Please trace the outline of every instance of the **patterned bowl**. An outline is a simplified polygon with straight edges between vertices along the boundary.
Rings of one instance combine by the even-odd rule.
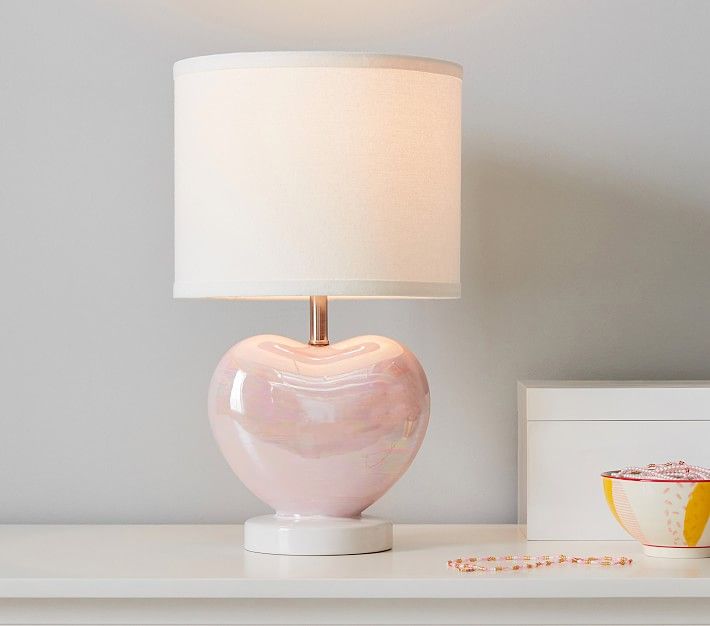
[[[613,515],[619,523],[631,536],[642,544],[645,554],[649,556],[685,558],[710,557],[710,480],[674,480],[642,479],[612,476],[616,471],[602,473],[603,488],[607,503]]]

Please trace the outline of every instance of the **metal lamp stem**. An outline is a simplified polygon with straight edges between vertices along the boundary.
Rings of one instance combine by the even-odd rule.
[[[324,346],[329,345],[328,332],[328,303],[327,296],[310,296],[310,335],[309,344],[316,346]]]

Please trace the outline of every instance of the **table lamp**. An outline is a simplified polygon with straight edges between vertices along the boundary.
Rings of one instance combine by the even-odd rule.
[[[310,305],[310,339],[305,343],[271,334],[247,338],[228,350],[217,366],[208,392],[208,409],[214,436],[229,465],[251,491],[275,510],[275,514],[246,520],[244,546],[249,551],[282,554],[352,554],[382,551],[392,548],[392,523],[360,514],[388,490],[409,467],[422,442],[429,418],[429,389],[424,371],[411,351],[393,339],[373,335],[328,342],[328,298],[458,298],[460,291],[461,66],[449,62],[415,57],[339,52],[257,52],[213,55],[182,60],[175,64],[175,298],[306,299]]]

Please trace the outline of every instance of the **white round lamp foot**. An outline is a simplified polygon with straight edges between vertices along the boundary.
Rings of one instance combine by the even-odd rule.
[[[244,549],[253,552],[286,555],[336,555],[359,554],[385,551],[392,549],[392,522],[364,515],[359,518],[341,518],[321,516],[315,517],[285,517],[274,515],[253,517],[245,522],[244,531]]]

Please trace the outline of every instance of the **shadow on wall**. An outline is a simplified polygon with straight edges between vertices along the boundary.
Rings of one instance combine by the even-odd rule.
[[[464,309],[481,316],[483,334],[491,343],[492,367],[503,368],[511,386],[517,378],[618,379],[710,378],[710,208],[673,197],[651,183],[619,183],[588,175],[548,170],[484,156],[464,163],[464,184],[462,280],[464,284]]]
[[[411,346],[424,365],[431,387],[432,417],[421,452],[401,482],[369,513],[420,522],[513,522],[515,518],[516,462],[516,380],[534,378],[569,379],[710,379],[710,271],[710,209],[649,182],[619,182],[560,164],[559,168],[540,158],[526,160],[510,151],[508,160],[483,152],[479,144],[464,149],[462,220],[462,299],[458,301],[354,301],[335,304],[334,327],[393,336]],[[407,488],[427,499],[426,510],[415,497],[404,507],[395,498]]]

